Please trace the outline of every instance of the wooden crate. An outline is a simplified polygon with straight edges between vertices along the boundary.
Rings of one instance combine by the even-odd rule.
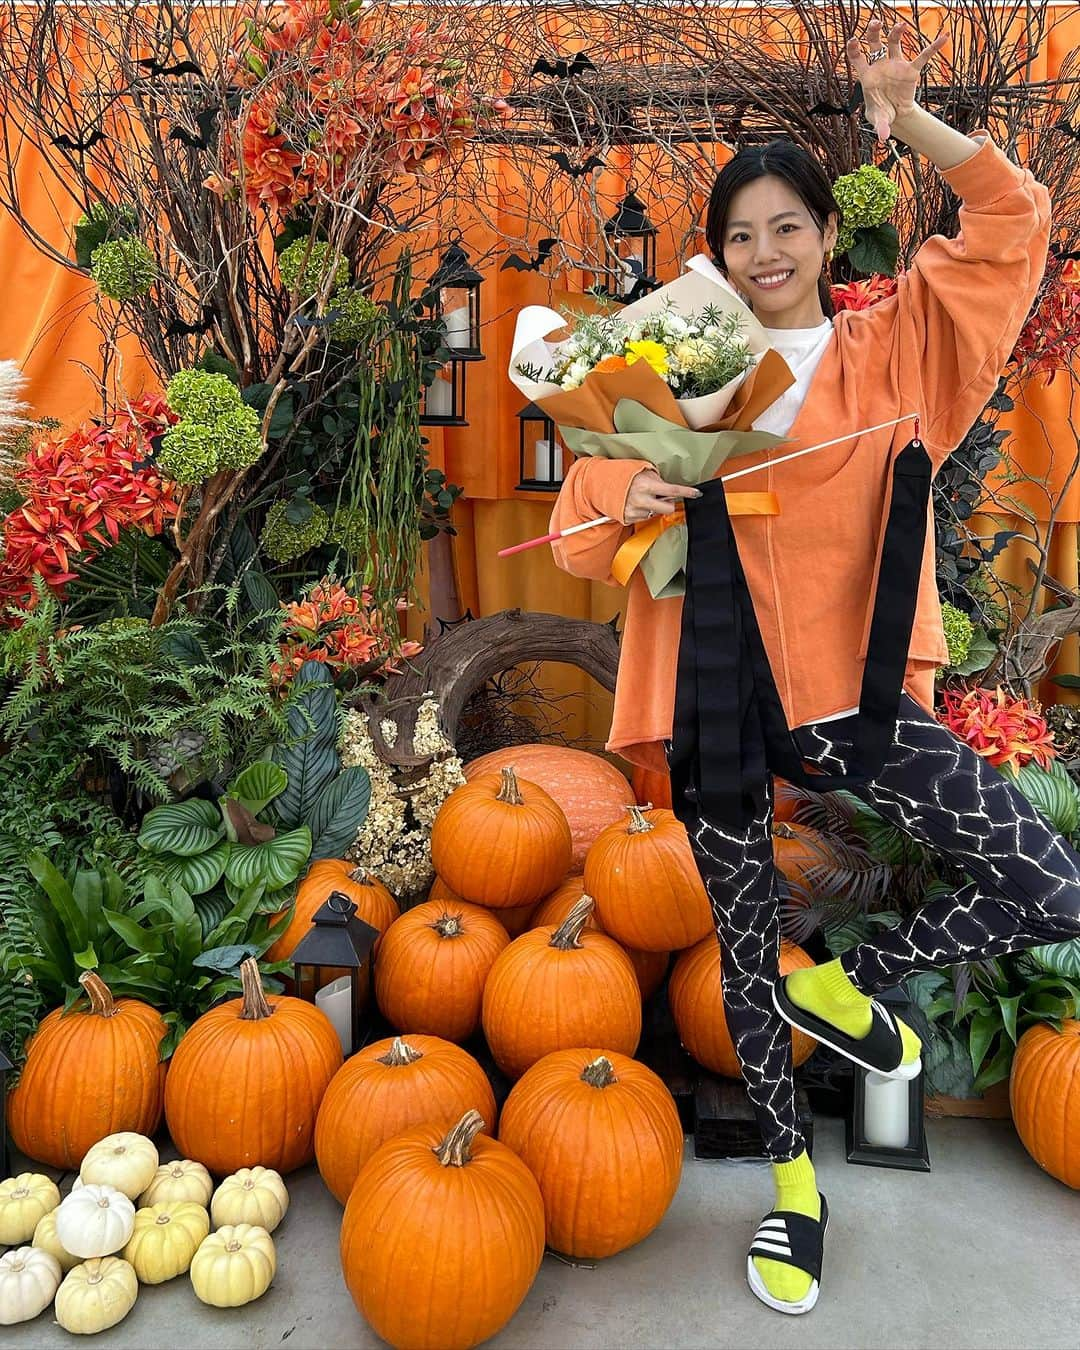
[[[698,1080],[695,1101],[694,1156],[699,1159],[765,1157],[760,1130],[743,1082],[702,1073]],[[798,1120],[806,1141],[807,1152],[812,1158],[813,1144],[813,1117],[805,1091],[796,1088],[796,1109]]]
[[[981,1097],[967,1098],[926,1095],[923,1114],[931,1118],[958,1117],[993,1119],[1011,1119],[1008,1080],[1004,1080],[990,1087]]]

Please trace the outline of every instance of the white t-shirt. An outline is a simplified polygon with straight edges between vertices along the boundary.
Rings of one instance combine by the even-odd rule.
[[[819,325],[806,329],[765,329],[771,344],[785,360],[795,378],[795,384],[789,388],[753,422],[752,429],[782,436],[787,434],[803,404],[813,376],[833,334],[833,320],[826,319]],[[857,706],[816,720],[820,722],[836,721],[859,711]]]

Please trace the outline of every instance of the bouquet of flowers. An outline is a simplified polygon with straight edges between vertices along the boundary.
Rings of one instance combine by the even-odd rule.
[[[667,481],[689,486],[714,478],[727,458],[773,447],[784,438],[749,430],[754,419],[794,381],[785,361],[770,346],[764,328],[706,256],[696,256],[683,276],[613,314],[601,312],[567,314],[535,305],[519,313],[508,371],[514,385],[554,420],[566,445],[576,454],[648,460]],[[635,539],[626,542],[627,558],[616,557],[615,575],[625,580],[639,564],[652,595],[658,599],[683,593],[686,549],[686,527],[678,513],[635,525]],[[729,512],[778,513],[771,493],[728,494]],[[568,326],[572,322],[571,335],[557,344],[546,341],[548,334]]]

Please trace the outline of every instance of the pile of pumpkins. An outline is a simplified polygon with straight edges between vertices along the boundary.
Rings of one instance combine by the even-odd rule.
[[[288,1208],[288,1195],[279,1173],[267,1168],[244,1169],[225,1178],[216,1189],[205,1166],[189,1158],[162,1164],[152,1139],[135,1132],[117,1132],[96,1142],[86,1153],[70,1191],[62,1200],[57,1184],[44,1174],[24,1173],[0,1182],[0,1243],[12,1247],[0,1259],[0,1326],[33,1320],[52,1303],[59,1326],[74,1334],[95,1334],[118,1324],[134,1306],[140,1285],[157,1285],[188,1273],[196,1297],[218,1308],[241,1306],[260,1296],[269,1287],[277,1266],[272,1232]]]

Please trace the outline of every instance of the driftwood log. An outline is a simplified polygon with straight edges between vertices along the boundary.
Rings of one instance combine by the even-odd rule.
[[[1008,644],[999,651],[980,679],[987,686],[1000,682],[1014,691],[1030,696],[1031,691],[1045,675],[1058,645],[1070,634],[1080,632],[1080,595],[1049,576],[1043,576],[1041,582],[1058,603],[1058,607],[1028,620]],[[1030,558],[1027,563],[1031,571],[1037,575],[1037,570]]]
[[[491,677],[526,661],[554,661],[578,666],[609,691],[614,689],[618,663],[619,643],[614,620],[607,624],[546,613],[511,609],[478,619],[467,618],[427,641],[422,653],[409,662],[409,668],[389,677],[378,694],[357,694],[345,702],[366,715],[375,750],[385,763],[404,769],[421,769],[430,764],[433,755],[416,752],[413,743],[417,713],[424,698],[433,697],[439,705],[441,730],[455,744],[459,719],[470,697]],[[383,732],[383,723],[390,719],[396,730],[389,739]]]

